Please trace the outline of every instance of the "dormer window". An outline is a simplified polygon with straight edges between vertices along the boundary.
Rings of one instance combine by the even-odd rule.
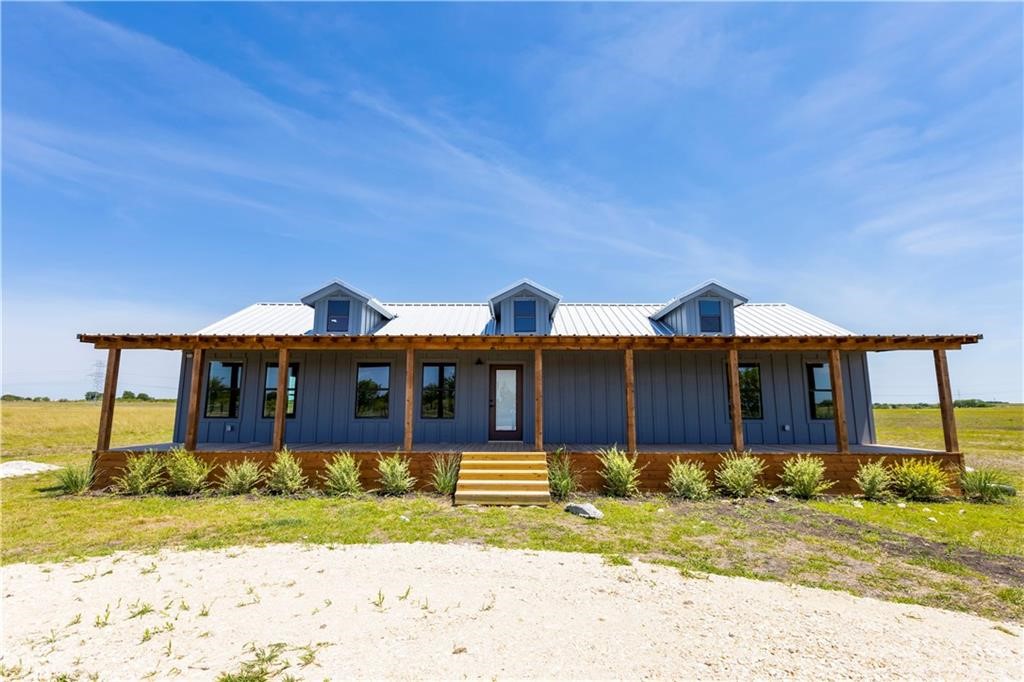
[[[333,332],[348,333],[350,326],[349,322],[350,310],[350,301],[344,300],[331,300],[327,302],[327,315],[326,332]]]
[[[536,300],[531,299],[513,300],[513,327],[514,333],[536,333],[537,329]]]
[[[721,301],[717,300],[698,300],[699,318],[699,327],[701,333],[722,333],[722,312]]]

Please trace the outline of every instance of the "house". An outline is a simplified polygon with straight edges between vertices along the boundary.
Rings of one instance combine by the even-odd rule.
[[[246,456],[265,458],[287,444],[313,473],[337,450],[348,450],[369,461],[379,453],[398,450],[411,455],[414,472],[425,473],[430,453],[494,452],[498,463],[564,447],[578,464],[585,485],[599,486],[595,451],[615,443],[638,455],[646,489],[663,490],[668,464],[674,457],[697,459],[711,468],[723,451],[748,449],[767,459],[770,475],[793,453],[821,453],[840,490],[849,489],[856,462],[879,457],[932,456],[952,467],[960,464],[945,352],[981,340],[981,335],[858,335],[789,304],[751,303],[743,295],[715,281],[704,282],[661,304],[568,303],[552,290],[524,278],[482,301],[466,303],[385,303],[341,280],[332,281],[294,302],[254,304],[192,334],[80,334],[79,340],[109,351],[96,457],[100,480],[108,480],[129,452],[147,448],[168,449],[172,443],[111,449],[110,440],[120,352],[124,349],[168,349],[182,352],[174,442],[219,463]],[[945,440],[943,451],[909,449],[876,443],[867,353],[921,349],[934,354]]]

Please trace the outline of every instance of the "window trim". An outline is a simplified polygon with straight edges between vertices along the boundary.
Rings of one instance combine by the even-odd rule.
[[[741,398],[741,418],[743,422],[752,421],[764,421],[764,389],[762,380],[763,376],[761,369],[761,362],[754,361],[752,362],[742,362],[738,363],[738,369],[741,370],[745,368],[757,368],[759,380],[758,385],[758,403],[760,410],[760,416],[756,417],[749,417],[742,414],[742,385],[740,390]],[[732,418],[731,405],[731,392],[729,388],[728,368],[726,374],[726,385],[727,411],[728,419],[731,423]]]
[[[832,408],[833,416],[829,417],[817,417],[815,408],[816,403],[812,394],[818,392],[823,392],[827,391],[831,396],[832,393],[830,369],[828,360],[805,362],[804,383],[805,381],[805,396],[808,401],[808,420],[815,422],[833,422],[835,418],[835,406],[833,401]],[[812,384],[813,373],[812,368],[820,366],[824,370],[829,378],[829,386],[827,389],[819,388]]]
[[[213,358],[205,360],[203,400],[203,407],[202,414],[204,419],[229,420],[240,420],[243,412],[242,407],[242,401],[244,393],[245,369],[245,361],[240,359],[227,359]],[[238,381],[236,407],[236,415],[209,415],[209,384],[213,362],[238,366]],[[195,362],[195,354],[192,354],[192,362]]]
[[[352,300],[343,298],[328,299],[325,303],[324,316],[324,328],[327,333],[347,334],[351,333],[352,325]],[[331,303],[346,303],[348,306],[348,311],[345,317],[347,324],[345,330],[337,329],[334,330],[330,329],[330,307]]]
[[[390,384],[393,362],[389,361],[375,360],[369,360],[365,361],[356,361],[353,375],[355,380],[353,384],[353,418],[358,420],[381,421],[390,420],[392,411],[391,407],[392,397]],[[359,369],[363,367],[388,367],[388,379],[387,414],[384,416],[362,416],[358,414],[359,407],[358,398]]]
[[[428,360],[420,363],[419,408],[419,419],[431,422],[442,422],[453,421],[456,417],[456,405],[455,400],[458,394],[458,381],[459,371],[457,362],[450,360]],[[448,417],[443,416],[442,404],[443,394],[439,393],[438,404],[438,411],[436,415],[424,415],[424,407],[423,394],[425,389],[424,370],[429,367],[443,368],[449,365],[454,369],[456,385],[453,391],[452,400],[452,415]],[[439,381],[443,381],[443,369],[440,369],[438,376]]]
[[[539,308],[537,304],[537,299],[533,297],[514,297],[512,300],[512,333],[526,335],[538,334],[540,329],[540,325],[537,320]],[[517,302],[528,302],[533,304],[533,329],[530,331],[518,331],[516,328],[516,322],[518,318],[515,308]],[[526,315],[521,317],[526,320]]]
[[[722,299],[710,297],[697,298],[697,313],[698,333],[705,334],[725,333],[724,315],[724,307]],[[717,303],[719,307],[719,311],[717,317],[719,329],[717,331],[707,330],[704,329],[703,320],[706,317],[712,318],[716,316],[706,316],[701,313],[700,306],[702,302],[710,302]]]
[[[267,360],[263,366],[263,387],[260,414],[262,419],[271,421],[275,419],[276,415],[267,416],[265,412],[266,406],[266,395],[269,390],[276,390],[276,386],[272,387],[267,386],[268,369],[272,366],[277,368],[278,362]],[[286,410],[286,419],[292,419],[296,418],[298,410],[299,388],[299,384],[301,373],[300,366],[300,362],[294,362],[290,361],[288,364],[290,368],[294,367],[296,378],[294,413],[289,415]]]

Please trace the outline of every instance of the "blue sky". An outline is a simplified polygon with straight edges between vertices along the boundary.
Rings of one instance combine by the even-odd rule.
[[[503,5],[115,4],[6,4],[2,7],[4,392],[75,397],[92,387],[92,364],[103,355],[74,341],[78,331],[191,331],[254,301],[296,300],[331,277],[341,277],[385,300],[476,300],[526,275],[576,301],[664,301],[706,277],[719,279],[756,301],[787,301],[858,332],[983,332],[986,341],[950,357],[954,391],[961,396],[1022,400],[1022,5]],[[874,354],[870,359],[876,400],[934,400],[934,376],[929,353]],[[179,366],[172,352],[128,353],[123,359],[121,387],[172,396]]]

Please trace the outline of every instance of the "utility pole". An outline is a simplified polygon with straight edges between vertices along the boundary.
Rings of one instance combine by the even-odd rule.
[[[105,379],[105,374],[106,366],[105,362],[101,360],[97,360],[93,365],[93,371],[89,375],[93,380],[93,388],[96,393],[100,393],[102,391]]]

